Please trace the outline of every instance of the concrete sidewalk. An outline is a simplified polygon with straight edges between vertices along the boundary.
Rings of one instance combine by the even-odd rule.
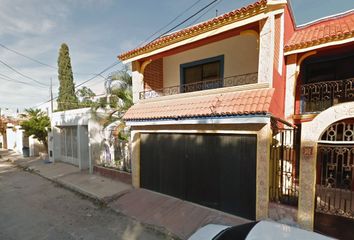
[[[117,213],[132,217],[141,223],[146,224],[175,238],[186,239],[198,229],[206,224],[211,223],[229,225],[238,225],[250,221],[245,219],[179,199],[170,196],[143,189],[135,189],[130,185],[114,180],[86,172],[81,171],[76,167],[72,165],[60,162],[52,163],[47,163],[39,158],[24,158],[20,155],[6,150],[0,150],[0,161],[9,161],[24,169],[42,176],[65,187],[78,192],[93,199],[106,203],[108,207]]]
[[[0,153],[2,157],[1,161],[8,161],[28,171],[30,171],[40,175],[65,187],[71,189],[91,198],[107,203],[127,192],[133,188],[130,185],[117,181],[97,175],[90,174],[86,171],[80,171],[78,167],[65,163],[59,162],[53,163],[49,163],[37,157],[33,158],[25,158],[14,152],[10,152],[3,149]]]
[[[186,239],[198,229],[203,226],[210,223],[228,225],[233,226],[249,222],[249,220],[232,215],[216,210],[169,196],[144,189],[136,189],[124,195],[113,202],[109,203],[109,207],[116,211],[132,217],[143,223],[159,227],[164,228],[169,232],[181,239]]]

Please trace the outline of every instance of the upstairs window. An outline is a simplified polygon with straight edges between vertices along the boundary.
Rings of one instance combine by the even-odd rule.
[[[180,66],[181,76],[181,85],[183,85],[181,91],[183,92],[187,92],[200,90],[220,87],[222,86],[224,55],[215,57],[189,63],[183,64]]]
[[[316,60],[312,62],[308,62],[305,66],[305,83],[311,83],[329,81],[341,80],[350,78],[354,78],[354,55],[339,58],[327,59]]]

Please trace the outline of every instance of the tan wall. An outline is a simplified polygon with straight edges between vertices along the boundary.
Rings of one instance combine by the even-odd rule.
[[[237,36],[216,42],[170,56],[163,59],[163,75],[164,79],[163,86],[168,87],[180,85],[180,65],[182,64],[200,60],[221,55],[224,55],[224,77],[239,75],[249,73],[257,72],[258,68],[258,45],[256,36],[245,35],[241,36]]]
[[[236,125],[232,124],[218,125],[206,125],[200,124],[198,125],[180,125],[158,126],[145,126],[133,127],[131,132],[132,136],[131,138],[132,144],[132,182],[134,187],[139,188],[140,186],[140,133],[145,132],[155,133],[159,132],[164,133],[212,133],[241,134],[253,134],[257,135],[257,144],[256,191],[256,220],[264,219],[268,217],[268,211],[269,195],[268,191],[269,187],[269,146],[271,139],[271,133],[270,124],[258,124],[248,125],[240,124]]]

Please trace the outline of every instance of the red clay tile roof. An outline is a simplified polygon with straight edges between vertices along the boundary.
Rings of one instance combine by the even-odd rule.
[[[251,115],[258,114],[267,114],[269,111],[271,100],[275,89],[264,88],[266,89],[259,89],[226,93],[202,96],[184,97],[186,98],[152,101],[146,101],[140,102],[132,106],[124,115],[123,119],[129,121],[149,120],[166,119],[187,118],[191,118],[215,116]]]
[[[192,37],[218,28],[225,25],[245,19],[258,14],[261,12],[265,11],[267,4],[267,0],[260,0],[243,8],[237,9],[196,25],[186,28],[180,30],[175,32],[168,35],[163,36],[143,46],[124,53],[117,57],[121,60],[126,60],[142,54],[147,53],[152,51],[172,44]]]
[[[330,42],[346,39],[354,37],[354,11],[350,11],[350,12],[340,15],[335,16],[317,21],[308,25],[298,28],[294,33],[289,41],[285,46],[285,50],[286,52],[294,50],[301,49],[318,45],[325,43]]]

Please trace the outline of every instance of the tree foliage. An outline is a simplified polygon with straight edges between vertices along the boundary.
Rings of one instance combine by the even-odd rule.
[[[125,112],[133,105],[132,88],[132,78],[129,72],[128,67],[123,67],[122,69],[114,72],[109,75],[105,83],[106,92],[109,97],[109,103],[107,102],[107,98],[101,98],[98,104],[95,109],[97,111],[98,108],[102,108],[106,109],[106,113],[105,117],[101,118],[98,117],[101,123],[106,126],[114,122],[118,122],[117,129],[118,133],[118,137],[122,140],[128,140],[128,133],[124,131],[126,127],[125,123],[122,118]],[[97,113],[96,116],[97,119]]]
[[[27,120],[23,120],[20,124],[20,125],[24,131],[24,132],[27,137],[34,135],[32,136],[37,139],[45,145],[45,146],[47,150],[47,138],[48,132],[47,130],[50,126],[50,120],[48,116],[42,111],[39,109],[35,109],[31,108],[25,110],[25,114],[23,114],[23,117]]]
[[[58,110],[61,111],[66,110],[73,109],[78,107],[78,99],[75,93],[75,88],[71,63],[69,52],[69,48],[67,44],[63,43],[60,48],[58,60],[58,77],[60,85],[59,88],[59,95],[57,100],[58,104]]]
[[[77,95],[79,102],[79,106],[82,107],[90,107],[94,105],[93,97],[97,96],[96,95],[91,89],[85,86],[84,86],[78,90],[77,91]]]
[[[6,134],[6,130],[7,122],[6,123],[5,119],[3,119],[0,115],[0,135],[4,135]]]

